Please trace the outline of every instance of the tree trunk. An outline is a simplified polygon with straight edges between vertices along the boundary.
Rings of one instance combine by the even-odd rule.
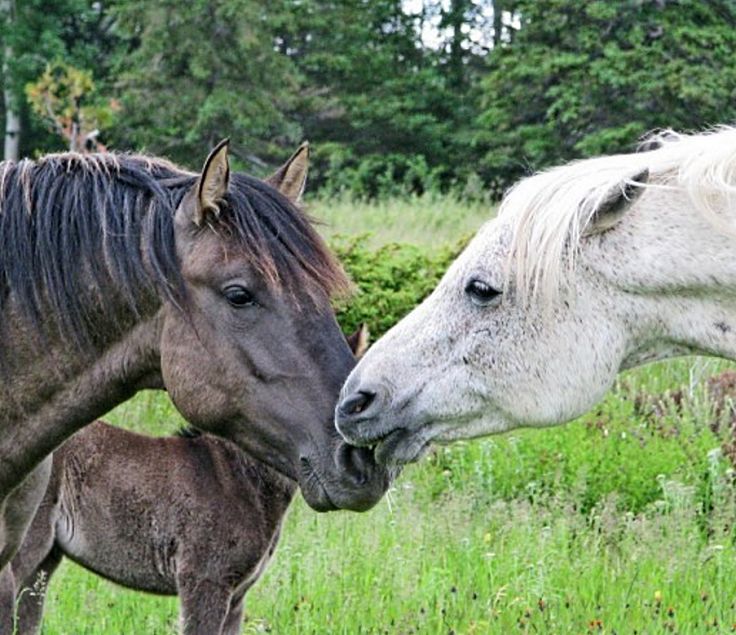
[[[465,23],[466,17],[466,12],[470,7],[470,0],[451,0],[448,7],[445,11],[443,17],[443,26],[451,28],[452,34],[449,43],[449,63],[450,81],[453,87],[457,89],[461,89],[465,82],[465,62],[464,64],[465,53],[462,46],[466,37],[462,31],[462,27]]]
[[[502,18],[503,12],[501,4],[501,0],[492,0],[493,24],[493,47],[496,48],[502,44],[503,24]]]
[[[4,160],[19,160],[19,147],[21,127],[17,96],[14,92],[10,74],[9,63],[13,56],[13,51],[7,36],[3,49],[3,63],[2,72],[4,88],[3,93],[5,115]],[[14,16],[14,5],[13,0],[0,0],[0,16],[6,23],[6,33],[11,32]]]

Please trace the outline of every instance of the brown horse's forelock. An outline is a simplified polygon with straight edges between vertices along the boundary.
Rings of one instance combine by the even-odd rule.
[[[312,221],[305,213],[277,191],[262,181],[243,174],[234,174],[231,178],[230,186],[225,202],[226,208],[217,221],[233,233],[239,244],[245,246],[250,262],[263,277],[274,287],[289,293],[296,301],[301,294],[315,301],[320,295],[339,296],[351,291],[351,285],[341,266],[331,253],[312,225]]]
[[[94,306],[89,297],[103,298],[105,287],[112,284],[133,312],[140,313],[142,301],[153,292],[179,305],[185,300],[184,286],[177,257],[174,232],[174,212],[198,178],[165,161],[141,156],[110,154],[95,155],[53,154],[36,161],[0,162],[0,307],[12,295],[20,310],[37,325],[46,323],[45,312],[61,333],[84,345],[95,339],[94,326],[105,306]],[[349,290],[349,282],[303,212],[262,181],[240,174],[234,174],[219,218],[209,220],[211,229],[226,232],[243,247],[255,269],[271,284],[296,296],[305,293],[314,300],[318,293],[332,295]]]

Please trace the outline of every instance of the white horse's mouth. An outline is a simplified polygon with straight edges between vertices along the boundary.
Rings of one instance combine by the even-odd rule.
[[[426,438],[427,435],[420,430],[396,429],[378,442],[375,447],[375,455],[377,463],[385,465],[400,465],[418,461],[427,451],[433,437]]]
[[[444,444],[463,439],[475,439],[489,435],[504,432],[514,427],[508,419],[499,416],[491,417],[486,413],[473,412],[463,415],[449,417],[428,421],[415,428],[396,428],[380,439],[375,446],[376,461],[382,465],[402,465],[406,463],[413,463],[425,456],[432,443]]]
[[[380,439],[375,446],[375,456],[378,463],[384,465],[401,465],[418,461],[425,456],[433,442],[441,443],[464,437],[463,428],[469,422],[478,419],[476,414],[459,417],[428,421],[415,428],[396,428]]]

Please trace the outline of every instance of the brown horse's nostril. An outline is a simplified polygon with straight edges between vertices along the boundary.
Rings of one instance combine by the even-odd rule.
[[[365,411],[375,399],[376,392],[360,390],[345,398],[341,403],[339,408],[342,414],[349,416],[355,416]]]

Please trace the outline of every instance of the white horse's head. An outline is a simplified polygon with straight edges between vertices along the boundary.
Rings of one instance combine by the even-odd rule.
[[[652,151],[585,160],[532,176],[518,184],[504,199],[497,219],[487,224],[450,268],[433,293],[371,348],[346,382],[336,414],[337,428],[351,444],[378,445],[378,460],[401,463],[415,460],[432,441],[444,442],[502,432],[520,426],[549,426],[569,421],[591,408],[608,391],[620,369],[689,352],[736,358],[736,236],[732,228],[736,207],[736,129],[721,129],[710,134],[683,136],[666,133]]]

